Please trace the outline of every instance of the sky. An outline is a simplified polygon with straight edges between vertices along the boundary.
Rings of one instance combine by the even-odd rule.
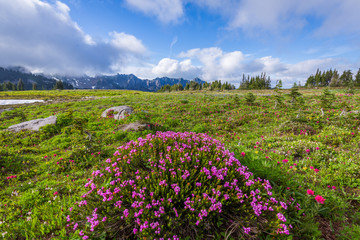
[[[0,0],[0,67],[22,66],[33,72],[65,75],[132,74],[144,79],[151,79],[163,76],[190,79],[197,77],[210,82],[216,80],[228,81],[238,86],[243,74],[253,76],[266,72],[271,78],[273,86],[281,78],[284,87],[291,87],[295,81],[305,83],[308,76],[315,73],[316,69],[325,70],[332,68],[341,72],[350,69],[355,74],[360,66],[360,0],[354,0],[153,0]]]

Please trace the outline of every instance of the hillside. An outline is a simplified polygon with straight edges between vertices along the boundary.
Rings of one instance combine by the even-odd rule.
[[[24,86],[24,90],[31,90],[33,87],[34,82],[36,85],[36,89],[41,90],[49,90],[53,89],[56,83],[57,79],[55,78],[48,77],[41,75],[32,74],[32,73],[21,67],[8,68],[4,68],[0,67],[0,84],[9,83],[13,85],[17,85],[20,78],[23,82]],[[72,89],[73,87],[72,85],[64,82],[63,85],[64,85],[64,89]],[[13,89],[8,89],[11,90]]]

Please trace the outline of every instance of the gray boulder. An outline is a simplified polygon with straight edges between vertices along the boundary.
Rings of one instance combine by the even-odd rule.
[[[25,122],[8,127],[8,130],[16,132],[18,132],[22,130],[26,130],[39,131],[40,128],[46,125],[51,124],[53,125],[56,124],[57,118],[56,116],[49,116],[51,117],[41,119],[37,119]]]
[[[126,131],[142,131],[147,129],[151,129],[151,125],[149,124],[137,122],[132,122],[134,123],[131,123],[120,126],[119,130]]]
[[[11,107],[11,108],[4,109],[0,109],[0,115],[2,112],[9,111],[13,110],[15,109]]]
[[[119,120],[125,118],[127,113],[129,115],[133,113],[133,108],[128,106],[115,106],[117,107],[112,107],[107,109],[102,113],[101,117],[105,117],[103,118],[109,117],[108,113],[111,111],[113,111],[114,114],[112,116],[115,120]]]

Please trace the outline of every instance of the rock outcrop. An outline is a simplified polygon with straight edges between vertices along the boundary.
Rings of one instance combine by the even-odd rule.
[[[3,112],[7,111],[11,111],[15,109],[13,108],[9,108],[5,109],[0,109],[0,114]]]
[[[32,120],[14,125],[8,127],[8,130],[16,132],[18,132],[22,130],[26,130],[39,131],[40,128],[49,124],[53,124],[52,125],[56,124],[57,118],[56,116],[51,116],[47,118],[45,118]]]
[[[133,108],[128,106],[115,106],[117,107],[112,107],[107,109],[102,113],[101,117],[107,118],[105,117],[114,118],[115,120],[119,120],[124,118],[128,115],[132,114],[133,112]]]
[[[133,122],[133,123],[126,124],[119,127],[119,130],[126,131],[142,131],[147,129],[151,129],[151,125],[149,124],[137,122]]]

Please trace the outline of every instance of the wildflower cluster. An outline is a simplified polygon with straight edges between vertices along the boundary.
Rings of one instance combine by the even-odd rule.
[[[14,175],[6,177],[6,179],[18,178],[17,177],[16,175]]]
[[[85,192],[82,196],[83,200],[78,201],[67,218],[68,227],[77,232],[84,239],[98,236],[105,231],[109,237],[122,236],[161,238],[195,237],[207,233],[210,229],[214,233],[231,229],[232,235],[238,237],[248,235],[254,236],[264,231],[274,235],[279,234],[289,234],[286,223],[286,219],[281,211],[286,209],[287,204],[272,198],[271,185],[267,180],[253,178],[252,173],[235,158],[234,154],[225,149],[221,142],[205,134],[165,132],[157,132],[156,135],[148,135],[145,139],[141,138],[119,147],[112,158],[107,159],[104,169],[94,171],[85,185]]]
[[[316,198],[315,199],[318,203],[323,204],[324,204],[326,199],[321,196],[322,195],[318,195],[314,197]],[[313,190],[309,189],[307,191],[308,196],[309,195],[314,195],[315,193]]]

